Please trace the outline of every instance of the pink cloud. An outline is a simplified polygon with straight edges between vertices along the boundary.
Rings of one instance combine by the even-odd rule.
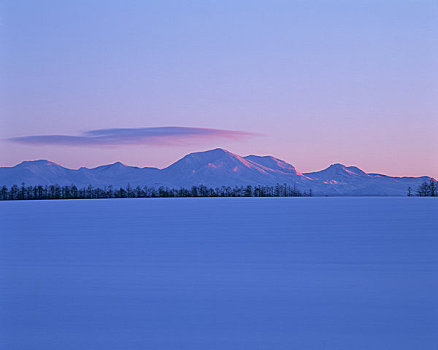
[[[221,139],[240,139],[257,135],[250,132],[216,129],[189,127],[150,127],[148,128],[125,128],[103,129],[93,130],[87,131],[78,136],[70,135],[34,135],[10,138],[8,140],[17,143],[35,145],[53,145],[76,146],[112,146],[148,144],[155,145],[184,144],[190,144],[199,142],[204,140]]]

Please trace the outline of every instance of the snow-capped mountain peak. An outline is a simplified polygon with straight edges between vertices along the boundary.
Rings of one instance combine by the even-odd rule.
[[[254,163],[261,165],[266,168],[276,171],[284,173],[288,173],[296,175],[303,175],[299,172],[298,172],[294,166],[280,159],[276,158],[272,156],[264,156],[250,155],[243,158]]]
[[[353,166],[346,166],[340,163],[336,163],[331,165],[327,168],[318,172],[306,173],[304,175],[312,179],[325,180],[325,181],[329,180],[342,181],[349,178],[353,177],[364,176],[368,176],[366,173],[357,167]]]
[[[48,160],[42,160],[44,159],[39,160],[29,161],[23,161],[14,167],[27,168],[33,167],[31,168],[36,168],[41,167],[39,168],[54,167],[63,167],[58,164],[54,162]]]
[[[327,168],[335,172],[336,173],[346,173],[352,175],[367,175],[366,173],[357,167],[353,166],[346,166],[342,164],[338,163],[336,163],[329,166],[331,167]]]
[[[117,162],[106,165],[99,166],[93,169],[103,171],[112,171],[129,168],[131,166],[128,166],[119,161]]]
[[[254,165],[241,157],[226,150],[219,148],[208,151],[191,153],[185,156],[165,169],[163,170],[171,170],[175,169],[184,170],[193,170],[198,171],[203,168],[216,169],[223,169],[227,167],[244,167],[249,168]]]

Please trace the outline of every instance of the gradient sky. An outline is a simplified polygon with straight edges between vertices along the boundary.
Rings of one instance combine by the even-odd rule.
[[[44,1],[5,0],[0,2],[0,114],[0,166],[13,165],[23,160],[48,159],[69,167],[94,166],[119,160],[130,165],[163,167],[189,152],[221,147],[238,154],[271,154],[292,163],[302,172],[319,170],[333,163],[356,165],[368,172],[380,172],[393,175],[430,175],[438,178],[438,1],[415,0],[239,1],[127,1]],[[147,141],[121,142],[120,134],[151,133],[157,130],[172,130],[172,136]],[[110,128],[110,142],[89,142],[90,135],[107,133]],[[52,135],[40,142],[16,142],[43,135]],[[157,127],[177,127],[173,129],[145,129]]]

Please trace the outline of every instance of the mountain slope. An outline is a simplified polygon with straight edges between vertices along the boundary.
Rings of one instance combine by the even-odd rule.
[[[288,174],[292,174],[298,176],[303,175],[297,171],[294,166],[284,161],[274,157],[270,156],[262,156],[251,155],[244,157],[244,159],[262,166],[266,168],[274,171],[280,173]]]

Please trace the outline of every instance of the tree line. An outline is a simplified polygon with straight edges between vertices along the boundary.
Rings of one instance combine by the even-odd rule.
[[[157,198],[180,197],[291,197],[312,196],[312,189],[307,192],[302,192],[298,190],[293,186],[287,184],[271,186],[234,186],[236,187],[225,186],[213,188],[202,185],[196,186],[189,188],[170,188],[162,186],[157,188],[144,186],[130,187],[132,186],[120,187],[106,186],[102,188],[90,186],[79,188],[75,185],[65,186],[55,185],[43,186],[39,185],[33,186],[27,186],[23,183],[21,186],[13,185],[9,188],[5,186],[0,187],[0,200],[43,200],[66,199],[93,199],[116,198]]]
[[[433,178],[432,177],[429,181],[425,181],[418,187],[416,192],[415,194],[416,196],[425,197],[438,197],[438,181]],[[414,195],[410,186],[408,189],[408,196],[412,196]]]

